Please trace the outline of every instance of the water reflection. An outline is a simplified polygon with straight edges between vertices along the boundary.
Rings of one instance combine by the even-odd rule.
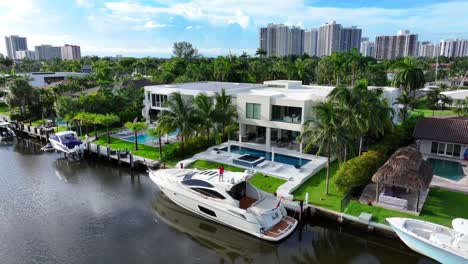
[[[264,254],[274,253],[277,249],[278,245],[261,240],[244,233],[202,218],[178,206],[168,199],[165,195],[160,193],[155,198],[153,205],[157,219],[162,221],[173,228],[190,236],[192,239],[208,249],[216,251],[216,253],[233,262],[239,259],[250,264],[254,260],[253,256],[261,251]]]

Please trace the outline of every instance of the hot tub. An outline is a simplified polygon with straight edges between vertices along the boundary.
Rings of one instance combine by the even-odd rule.
[[[266,159],[263,157],[258,157],[253,155],[247,154],[241,156],[240,157],[233,160],[233,162],[234,164],[252,168],[264,161]]]

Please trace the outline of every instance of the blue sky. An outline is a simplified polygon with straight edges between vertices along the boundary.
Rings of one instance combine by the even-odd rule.
[[[245,51],[253,55],[258,45],[258,28],[270,22],[298,25],[305,28],[317,27],[326,22],[335,20],[345,26],[355,25],[363,29],[363,35],[373,38],[380,34],[393,34],[399,29],[408,29],[419,34],[419,39],[437,42],[444,38],[468,38],[468,17],[465,12],[468,8],[468,1],[402,0],[347,1],[329,0],[293,0],[283,1],[261,0],[76,0],[0,0],[0,36],[15,34],[27,37],[30,50],[39,44],[62,45],[66,43],[81,45],[83,55],[113,56],[117,54],[140,57],[149,56],[167,57],[171,55],[172,42],[185,40],[191,42],[206,56],[214,56]],[[0,52],[5,54],[5,48],[2,40]]]

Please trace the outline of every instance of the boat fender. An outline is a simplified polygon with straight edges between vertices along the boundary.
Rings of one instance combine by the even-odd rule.
[[[260,228],[260,232],[261,234],[265,234],[265,232],[264,228]]]

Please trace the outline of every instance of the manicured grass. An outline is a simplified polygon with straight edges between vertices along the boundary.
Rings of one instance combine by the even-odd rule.
[[[1,104],[0,107],[0,115],[9,116],[10,116],[10,108],[6,105]]]
[[[272,193],[276,192],[279,186],[280,186],[286,182],[286,180],[281,179],[261,174],[262,173],[256,173],[250,180],[249,178],[249,182],[258,188],[262,190],[267,192]]]
[[[468,203],[468,195],[437,188],[432,188],[426,201],[420,216],[416,216],[378,207],[365,205],[355,201],[351,201],[345,211],[345,213],[356,216],[359,216],[361,212],[371,213],[373,216],[373,221],[382,223],[386,223],[385,218],[390,217],[403,217],[419,219],[451,227],[451,221],[455,218],[468,218],[468,210],[465,208]]]
[[[140,156],[146,158],[154,160],[160,160],[159,152],[158,148],[145,145],[141,144],[138,145],[139,150],[135,151],[134,148],[134,143],[127,141],[111,137],[111,142],[110,147],[114,149],[124,149],[122,150],[128,149],[132,154]],[[97,140],[93,141],[93,143],[101,145],[108,146],[107,141],[107,136],[102,136]],[[178,143],[173,144],[165,145],[163,147],[163,156],[165,151],[178,147]]]
[[[443,116],[456,115],[452,110],[435,110],[435,111],[428,109],[415,109],[409,112],[412,115],[421,115],[421,114],[425,117],[439,116]]]
[[[262,190],[271,193],[275,193],[278,187],[286,182],[285,180],[277,178],[264,175],[260,173],[256,173],[249,181],[249,182],[258,188]],[[205,170],[210,169],[215,169],[219,168],[222,164],[226,170],[236,172],[242,172],[246,169],[228,165],[227,165],[211,161],[198,160],[188,167],[201,169]]]
[[[315,175],[310,178],[297,189],[293,193],[295,200],[303,200],[305,196],[305,193],[309,192],[309,203],[315,205],[325,208],[337,211],[341,211],[340,210],[341,201],[344,196],[338,192],[334,183],[334,176],[340,164],[336,161],[331,164],[330,169],[329,192],[328,196],[325,194],[326,184],[326,168],[324,168]]]

